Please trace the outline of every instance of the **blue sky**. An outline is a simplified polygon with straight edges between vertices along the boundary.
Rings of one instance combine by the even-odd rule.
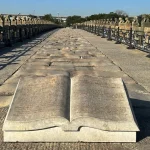
[[[130,16],[134,16],[145,13],[149,13],[150,15],[150,0],[0,0],[0,14],[3,13],[19,14],[18,13],[24,14],[28,14],[41,15],[50,13],[53,15],[57,15],[59,11],[60,16],[78,15],[85,16],[92,15],[90,14],[107,13],[112,12],[119,9],[119,10],[123,10],[127,12]]]

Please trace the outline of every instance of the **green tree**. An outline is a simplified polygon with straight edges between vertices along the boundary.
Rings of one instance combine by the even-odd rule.
[[[58,19],[52,18],[54,17],[50,14],[45,14],[42,18],[43,20],[47,20],[53,22],[53,23],[61,25],[61,23],[62,22],[58,21]]]
[[[80,17],[82,16],[78,16],[74,15],[76,16],[69,16],[66,21],[66,25],[69,26],[70,26],[75,23],[80,23],[85,21],[85,18]]]
[[[67,26],[69,26],[75,23],[81,23],[85,21],[93,20],[106,19],[111,19],[115,20],[113,19],[122,17],[124,19],[128,16],[126,12],[121,10],[116,10],[118,11],[107,13],[109,14],[104,13],[96,14],[90,15],[92,16],[88,16],[84,18],[83,18],[80,16],[69,16],[67,19],[67,24],[66,22]]]
[[[42,19],[45,20],[51,21],[54,22],[54,19],[51,14],[47,14],[43,16]]]

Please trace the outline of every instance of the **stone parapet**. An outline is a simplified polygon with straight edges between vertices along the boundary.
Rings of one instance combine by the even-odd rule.
[[[39,34],[43,32],[45,32],[55,28],[59,27],[59,26],[51,22],[52,21],[43,20],[39,18],[34,18],[27,16],[29,17],[11,16],[7,15],[5,16],[1,15],[0,18],[0,47],[8,46],[12,46],[12,44],[18,42],[18,41],[22,41],[25,39],[27,39]]]
[[[115,40],[117,44],[118,43],[122,43],[128,45],[128,48],[131,49],[136,48],[145,51],[150,52],[149,46],[150,47],[149,43],[150,35],[150,18],[149,18],[145,16],[140,20],[141,19],[137,17],[131,18],[125,17],[127,18],[119,18],[107,19],[91,20],[84,23],[80,23],[76,24],[77,28],[83,29],[100,36],[103,38],[107,38],[109,40]]]

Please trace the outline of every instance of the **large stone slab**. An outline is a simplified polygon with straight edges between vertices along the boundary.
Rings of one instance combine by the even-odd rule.
[[[71,98],[70,105],[71,109],[72,119],[76,119],[82,117],[82,118],[86,118],[84,121],[85,124],[87,118],[92,121],[88,121],[88,125],[91,127],[98,128],[103,130],[112,131],[129,131],[138,130],[136,123],[136,121],[133,115],[132,109],[126,93],[124,87],[122,80],[119,78],[109,78],[93,77],[85,75],[80,75],[82,76],[76,76],[72,78],[71,83]],[[96,118],[100,121],[96,123],[93,118]],[[95,123],[92,122],[94,121]]]
[[[85,75],[79,75],[72,78],[68,76],[58,75],[51,75],[44,77],[29,77],[21,78],[17,86],[12,103],[10,106],[7,116],[5,120],[3,128],[4,134],[4,141],[7,142],[75,142],[81,141],[88,142],[136,142],[136,132],[139,131],[130,103],[126,94],[122,80],[119,78],[109,78],[93,77]]]
[[[66,76],[52,76],[54,75],[48,77],[42,76],[44,77],[35,77],[37,76],[21,78],[17,86],[12,103],[10,107],[8,115],[4,124],[4,129],[8,130],[10,129],[16,131],[36,130],[37,129],[47,128],[51,126],[50,123],[57,125],[61,123],[62,124],[68,116],[66,115],[68,115],[67,111],[69,103],[69,90],[68,92],[69,87],[68,80],[71,80]],[[56,122],[53,120],[57,120]]]

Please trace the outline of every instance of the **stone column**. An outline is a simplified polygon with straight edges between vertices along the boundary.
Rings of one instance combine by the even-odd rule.
[[[10,24],[10,28],[11,42],[13,43],[17,42],[17,37],[18,39],[17,34],[17,23],[16,16],[12,16],[10,19],[11,23]]]
[[[125,23],[125,29],[124,34],[125,32],[125,38],[124,36],[125,40],[125,44],[127,44],[128,45],[128,49],[134,49],[134,45],[132,44],[133,42],[133,37],[132,28],[132,24],[129,19],[130,18],[125,18],[126,22]]]
[[[37,19],[35,18],[33,18],[33,36],[36,36],[37,34]]]
[[[150,38],[150,19],[149,18],[144,16],[144,17],[141,23],[141,26],[144,31],[144,35],[143,39],[141,39],[142,45],[143,45],[142,49],[145,50],[146,47],[146,52],[148,50],[150,46],[149,42]],[[143,42],[144,37],[145,37],[145,42]]]
[[[123,42],[125,38],[125,21],[121,18],[119,18],[119,36],[120,42]]]
[[[106,23],[107,33],[107,40],[110,41],[112,40],[111,35],[111,22],[112,20],[111,19],[107,19],[107,25]]]
[[[16,37],[18,37],[18,41],[22,42],[23,40],[24,28],[23,30],[22,18],[18,16],[16,17],[17,23],[17,32],[18,36]]]
[[[26,39],[28,35],[28,28],[26,22],[26,17],[22,17],[21,20],[22,18],[22,39]]]
[[[3,16],[0,16],[0,47],[3,47],[4,46],[3,35],[3,26],[4,28]]]
[[[12,45],[11,42],[10,27],[11,21],[9,16],[7,15],[8,16],[4,16],[4,35],[3,33],[4,41],[6,46],[11,46]]]
[[[106,23],[106,19],[102,19],[102,37],[100,38],[105,38],[105,29]]]
[[[139,48],[139,45],[143,45],[142,44],[143,39],[142,41],[144,34],[144,28],[140,27],[138,20],[137,16],[136,18],[135,16],[132,22],[132,26],[133,38],[133,43],[136,48]]]
[[[26,19],[27,33],[27,38],[30,39],[32,35],[32,30],[31,19],[32,18],[28,17]]]

